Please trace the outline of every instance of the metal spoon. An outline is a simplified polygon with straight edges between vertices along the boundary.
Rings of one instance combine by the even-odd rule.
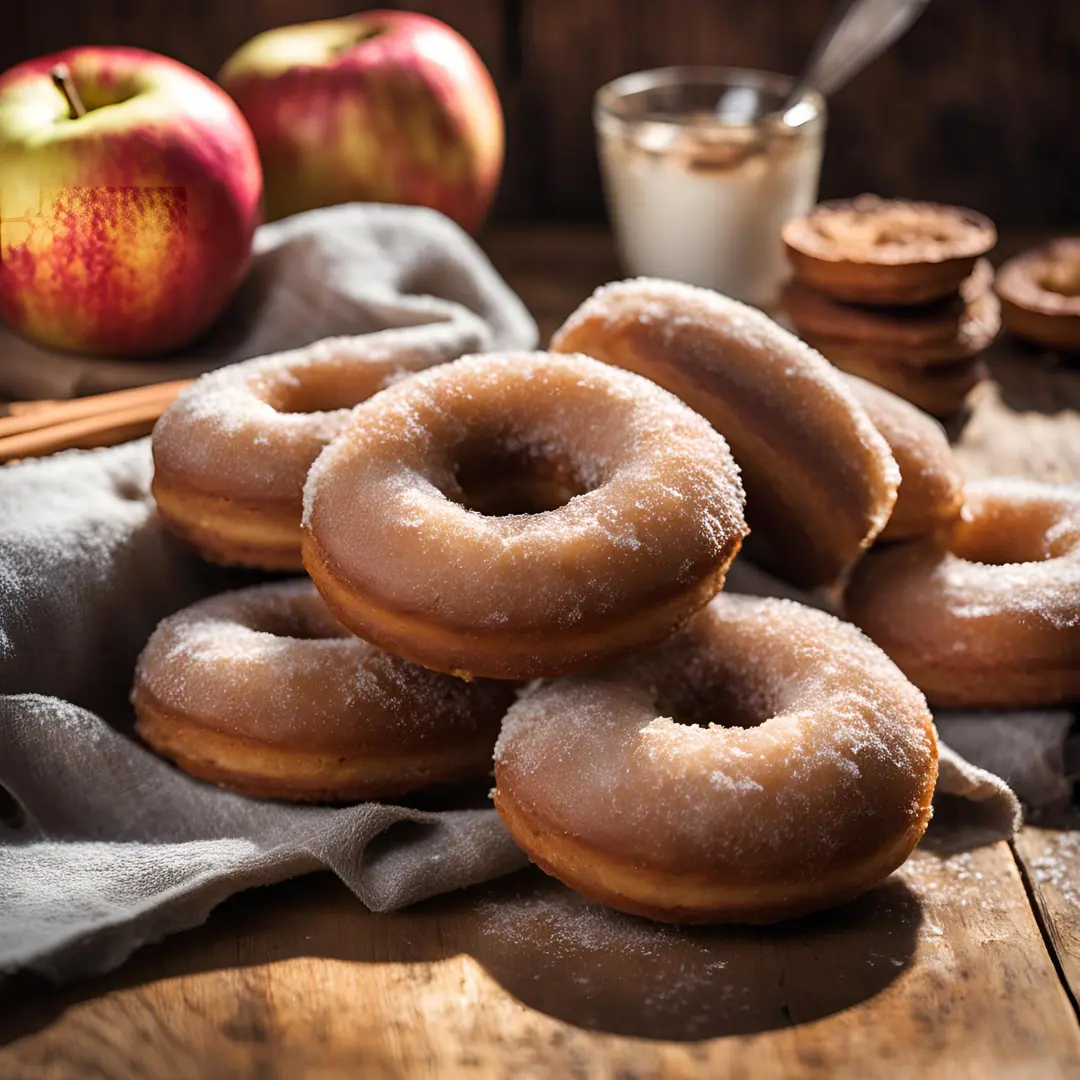
[[[781,112],[786,126],[797,127],[815,115],[814,109],[799,108],[807,91],[813,89],[826,96],[837,90],[905,33],[926,7],[930,0],[845,0],[817,40],[803,73],[796,82]]]

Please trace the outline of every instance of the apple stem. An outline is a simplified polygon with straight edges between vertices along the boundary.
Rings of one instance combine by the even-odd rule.
[[[69,67],[64,64],[58,64],[51,69],[50,74],[52,81],[64,96],[69,108],[69,118],[74,120],[84,116],[87,110],[76,88]]]

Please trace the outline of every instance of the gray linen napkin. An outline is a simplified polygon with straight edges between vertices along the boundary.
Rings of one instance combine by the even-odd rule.
[[[491,326],[491,348],[533,347],[538,339],[535,325],[518,298],[507,288],[478,247],[448,218],[425,208],[367,204],[350,204],[300,214],[260,228],[256,233],[252,269],[226,312],[203,338],[179,355],[145,361],[102,359],[94,363],[37,347],[0,326],[0,398],[62,398],[193,376],[224,364],[302,346],[321,338],[444,321],[463,308],[472,310]]]

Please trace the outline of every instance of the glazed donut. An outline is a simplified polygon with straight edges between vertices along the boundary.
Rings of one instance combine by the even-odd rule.
[[[258,586],[213,597],[163,620],[138,660],[132,697],[139,735],[155,750],[191,774],[252,795],[304,801],[352,801],[404,794],[432,783],[485,774],[500,720],[514,697],[511,684],[484,681],[468,684],[412,665],[350,635],[332,619],[310,581],[291,581]]]
[[[963,478],[949,442],[941,425],[930,416],[891,392],[855,376],[847,375],[847,380],[854,394],[888,444],[900,470],[901,481],[892,515],[877,539],[885,541],[901,540],[930,533],[959,516],[963,502]]]
[[[462,313],[443,325],[388,330],[358,337],[329,339],[306,348],[244,362],[201,376],[160,418],[151,437],[155,470],[151,488],[164,524],[214,562],[283,570],[301,570],[300,529],[303,484],[309,468],[324,446],[349,423],[349,410],[402,375],[451,360],[486,343],[488,330],[480,318]]]
[[[584,357],[520,353],[469,357],[402,382],[356,410],[352,426],[319,456],[305,486],[303,553],[305,565],[336,618],[354,632],[424,666],[468,677],[527,678],[565,673],[662,637],[716,594],[745,534],[742,487],[725,441],[700,417],[649,381]]]
[[[885,650],[934,705],[964,708],[1018,708],[1057,704],[1080,696],[1080,487],[1001,478],[968,482],[962,517],[933,536],[873,552],[855,567],[844,599],[848,616]]]
[[[832,582],[878,534],[892,511],[900,475],[885,443],[833,367],[760,311],[708,290],[658,280],[640,279],[603,286],[573,314],[552,339],[553,350],[582,353],[646,376],[671,391],[712,422],[727,440],[743,474],[751,532],[747,554],[770,570],[803,587]]]
[[[794,274],[800,281],[839,300],[855,303],[905,306],[924,303],[957,293],[963,280],[971,274],[977,260],[993,248],[998,237],[992,221],[972,210],[932,203],[882,199],[870,194],[852,199],[821,203],[808,214],[791,220],[783,227],[782,236]]]
[[[556,680],[531,689],[510,708],[495,749],[495,806],[511,834],[536,864],[586,897],[630,913],[664,921],[768,923],[839,904],[871,888],[907,858],[928,825],[937,769],[936,736],[925,700],[883,653],[851,625],[791,601],[724,594],[658,648],[591,676]]]
[[[782,302],[785,312],[801,336],[841,346],[864,347],[877,354],[900,360],[914,366],[933,366],[971,358],[983,352],[995,339],[1000,328],[1000,304],[992,288],[993,272],[988,260],[980,259],[974,271],[961,285],[961,294],[922,307],[902,309],[861,307],[840,302],[798,281],[790,281],[784,288]]]
[[[1060,238],[1040,247],[1029,250],[1009,260],[1001,267],[996,283],[997,293],[1001,300],[1003,322],[1011,332],[1052,349],[1071,351],[1080,350],[1080,238]]]
[[[912,364],[887,356],[880,356],[864,346],[844,346],[805,335],[804,339],[843,371],[862,378],[884,388],[932,416],[949,417],[961,411],[973,390],[989,378],[989,369],[981,358],[930,367]]]

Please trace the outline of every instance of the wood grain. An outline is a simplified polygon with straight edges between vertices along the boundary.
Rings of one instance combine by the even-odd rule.
[[[1075,818],[1056,827],[1027,826],[1015,840],[1013,846],[1038,912],[1041,924],[1052,945],[1059,967],[1070,989],[1074,1005],[1080,1001],[1080,819]]]
[[[1071,0],[951,0],[932,4],[910,34],[830,101],[831,124],[823,175],[823,193],[831,198],[867,190],[972,204],[1008,225],[1080,226],[1075,177],[1080,171],[1080,141],[1073,137],[1080,44],[1080,5]],[[780,5],[729,0],[681,0],[675,5],[631,0],[393,0],[376,6],[414,8],[444,19],[470,39],[494,74],[507,114],[509,159],[496,211],[501,217],[599,218],[603,211],[590,116],[592,95],[602,82],[631,70],[673,64],[725,64],[795,72],[834,6],[834,0],[804,0]],[[3,0],[0,71],[21,60],[78,44],[129,44],[170,54],[213,76],[233,49],[256,33],[275,26],[346,14],[366,6],[349,0],[253,0],[224,4],[209,0],[164,4],[149,0],[53,0]]]
[[[1080,1030],[1045,950],[1008,847],[1001,843],[957,857],[922,851],[888,884],[837,912],[770,930],[673,930],[594,908],[535,871],[393,915],[370,915],[334,881],[321,876],[238,897],[218,911],[207,926],[145,951],[114,976],[36,1003],[24,982],[17,1002],[5,1001],[3,1028],[16,1037],[0,1055],[0,1077],[58,1080],[86,1076],[146,1080],[180,1077],[465,1077],[540,1076],[647,1078],[704,1076],[820,1078],[925,1076],[933,1069],[948,1077],[1067,1077],[1080,1070]]]

